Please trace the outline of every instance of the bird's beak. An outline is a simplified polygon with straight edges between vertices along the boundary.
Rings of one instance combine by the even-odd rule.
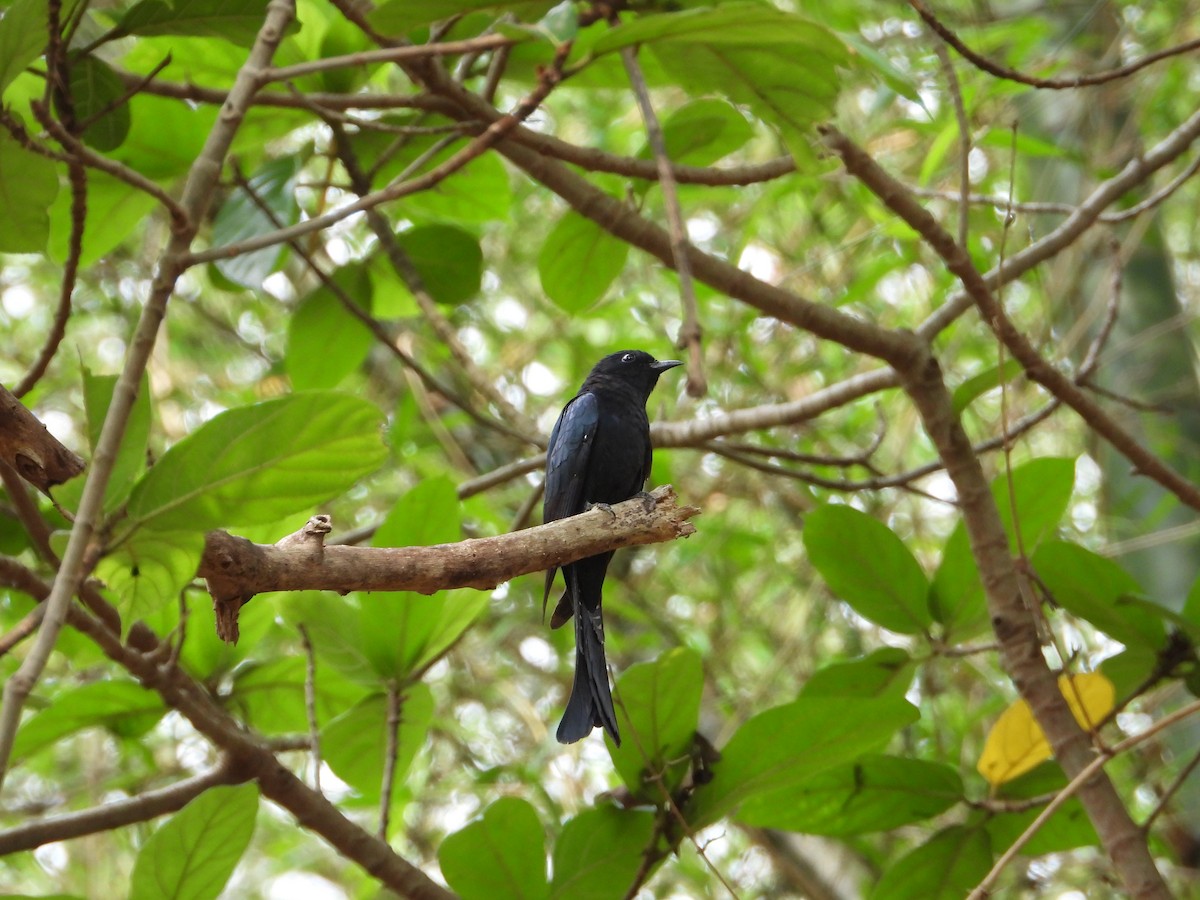
[[[651,364],[650,368],[660,372],[684,364],[679,360],[664,360],[662,361],[657,361]]]

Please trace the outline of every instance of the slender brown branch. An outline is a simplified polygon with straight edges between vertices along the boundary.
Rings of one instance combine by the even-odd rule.
[[[312,757],[313,775],[313,788],[318,794],[322,793],[320,775],[322,762],[319,724],[316,709],[316,654],[305,623],[298,623],[297,627],[306,658],[305,699],[306,716],[309,730],[308,745]]]
[[[401,63],[450,55],[456,55],[494,49],[518,43],[519,40],[500,34],[491,34],[464,40],[412,45],[392,46],[345,55],[312,60],[292,65],[268,69],[264,74],[263,83],[290,81],[309,75],[341,68],[357,68],[382,63]]]
[[[848,172],[858,178],[894,212],[919,233],[958,278],[986,321],[1025,370],[1029,377],[1077,412],[1091,428],[1133,463],[1139,473],[1154,480],[1190,507],[1200,510],[1200,489],[1138,441],[1080,387],[1046,361],[1013,324],[997,301],[984,277],[975,269],[967,253],[911,195],[864,151],[833,127],[827,126],[821,129],[827,145],[842,158]]]
[[[163,788],[139,792],[136,796],[103,804],[89,809],[25,823],[0,833],[0,856],[32,849],[47,844],[113,830],[153,819],[177,811],[211,787],[241,783],[249,777],[226,759],[208,771]]]
[[[937,44],[935,48],[948,86],[960,136],[959,175],[959,197],[958,242],[965,247],[968,241],[970,181],[969,162],[971,147],[971,136],[960,84],[951,59],[943,44]]]
[[[394,679],[389,681],[387,688],[387,709],[384,764],[381,787],[378,835],[379,840],[387,843],[397,760],[399,752],[399,732],[401,721],[402,698],[400,689]]]
[[[1099,85],[1123,78],[1159,61],[1188,53],[1200,48],[1200,37],[1166,49],[1149,54],[1129,64],[1102,72],[1070,78],[1045,79],[1027,75],[997,63],[972,50],[947,26],[939,20],[922,0],[908,0],[910,4],[926,24],[961,55],[981,70],[998,78],[1016,82],[1037,88],[1059,90]]]
[[[703,370],[702,331],[698,317],[697,304],[688,254],[688,236],[670,158],[667,152],[663,131],[649,95],[649,90],[637,58],[637,47],[626,47],[621,50],[622,60],[642,117],[647,136],[657,167],[659,185],[662,190],[674,267],[679,277],[680,297],[683,310],[682,323],[677,341],[678,347],[687,351],[687,393],[694,398],[703,397],[707,392],[707,380]]]
[[[688,520],[700,512],[695,507],[677,506],[671,486],[662,486],[652,492],[656,504],[648,509],[640,497],[612,506],[613,515],[600,509],[520,532],[427,547],[375,548],[325,544],[331,526],[327,516],[315,516],[302,530],[273,545],[262,545],[218,531],[209,532],[198,575],[206,579],[217,609],[220,635],[235,641],[238,608],[259,592],[284,590],[383,591],[407,590],[428,593],[462,586],[488,590],[519,575],[537,572],[620,547],[668,541],[694,533],[695,527]]]

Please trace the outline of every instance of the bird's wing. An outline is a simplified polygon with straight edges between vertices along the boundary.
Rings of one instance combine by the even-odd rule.
[[[590,453],[599,419],[598,403],[594,395],[589,392],[576,396],[562,411],[552,431],[548,446],[545,485],[543,522],[548,523],[583,511],[586,502],[583,489]],[[558,567],[552,567],[546,573],[543,603],[543,619],[549,593]]]
[[[551,434],[547,455],[543,522],[550,522],[582,512],[586,502],[583,489],[589,459],[599,419],[599,410],[595,395],[589,392],[577,396],[564,408]]]

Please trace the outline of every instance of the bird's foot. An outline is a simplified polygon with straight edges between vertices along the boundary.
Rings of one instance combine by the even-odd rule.
[[[653,511],[657,505],[657,501],[653,494],[644,490],[640,490],[634,497],[640,499],[642,503],[644,511],[648,513]]]
[[[599,503],[589,503],[587,506],[587,511],[591,511],[593,509],[599,509],[607,513],[611,518],[615,520],[617,516],[611,505],[607,503],[601,502]]]

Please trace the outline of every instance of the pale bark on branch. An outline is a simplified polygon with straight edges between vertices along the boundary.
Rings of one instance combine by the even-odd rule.
[[[487,590],[520,575],[537,572],[622,547],[668,541],[695,533],[695,527],[687,520],[699,513],[696,507],[677,505],[672,487],[663,485],[650,494],[654,502],[638,498],[533,528],[496,536],[424,547],[374,548],[325,544],[330,527],[328,516],[315,516],[303,529],[273,545],[262,545],[219,531],[209,533],[198,575],[206,579],[216,608],[218,636],[236,642],[238,609],[256,593],[285,590],[376,591],[414,591],[422,593],[465,587]]]

